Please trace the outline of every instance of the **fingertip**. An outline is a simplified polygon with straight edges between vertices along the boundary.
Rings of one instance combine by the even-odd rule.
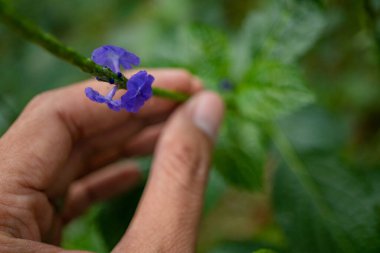
[[[224,103],[220,96],[216,93],[211,91],[203,91],[196,95],[190,100],[186,106],[191,116],[193,122],[195,126],[207,135],[213,140],[216,138],[219,128],[223,118],[224,112]]]

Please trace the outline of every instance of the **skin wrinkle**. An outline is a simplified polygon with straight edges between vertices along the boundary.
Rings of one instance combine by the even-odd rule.
[[[31,215],[34,215],[32,220],[36,221],[39,230],[41,235],[47,232],[54,219],[54,211],[50,201],[49,200],[47,194],[41,191],[34,189],[28,188],[24,186],[16,186],[15,189],[19,190],[13,194],[19,196],[15,198],[22,198],[26,200],[19,202],[23,204],[25,210],[31,211]],[[41,206],[44,211],[44,213],[40,212]]]
[[[38,191],[44,191],[48,187],[49,183],[46,176],[46,172],[45,168],[49,166],[43,158],[37,153],[35,149],[29,149],[28,152],[29,159],[25,157],[22,163],[24,166],[17,167],[17,175],[18,179],[17,182],[21,187],[25,187],[27,189],[32,189]],[[32,173],[26,173],[26,171],[34,172]],[[27,171],[25,168],[28,167]]]
[[[4,236],[16,238],[22,233],[16,232],[16,230],[14,227],[6,226],[5,226],[0,224],[0,237]]]
[[[35,221],[27,217],[29,216],[33,216],[33,214],[24,214],[26,213],[30,213],[30,210],[26,210],[23,208],[0,202],[0,206],[3,206],[2,210],[11,210],[4,214],[5,218],[0,219],[3,221],[6,220],[10,221],[9,224],[0,225],[0,229],[2,227],[8,228],[7,231],[16,231],[10,234],[16,234],[15,238],[21,238],[35,240],[40,240],[40,232],[37,224],[33,222],[30,222]],[[11,227],[10,224],[15,224]]]
[[[23,185],[24,181],[19,180],[8,189],[13,191],[8,193],[15,197],[9,197],[8,204],[3,203],[3,205],[12,208],[16,208],[22,211],[31,214],[27,215],[11,215],[15,212],[9,212],[10,216],[16,219],[19,217],[23,217],[25,216],[24,220],[31,221],[35,221],[35,229],[29,228],[30,231],[39,231],[37,232],[31,232],[28,234],[36,234],[35,238],[40,238],[42,233],[47,230],[51,223],[53,219],[53,211],[49,201],[45,193],[37,189],[34,189],[29,186]],[[42,205],[47,207],[43,209],[44,213],[38,212]],[[13,202],[15,200],[19,200],[18,202],[19,204],[10,205],[9,203]],[[29,226],[20,218],[19,220],[23,223],[24,227]],[[5,201],[4,197],[7,196],[3,194],[0,198]],[[28,216],[33,216],[33,218],[28,218]]]

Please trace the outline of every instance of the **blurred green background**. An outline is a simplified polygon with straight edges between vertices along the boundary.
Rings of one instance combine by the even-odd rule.
[[[94,48],[108,43],[126,48],[140,56],[144,67],[183,67],[202,78],[206,86],[221,93],[230,107],[217,145],[210,182],[207,191],[197,251],[214,253],[235,252],[253,252],[262,248],[271,249],[276,252],[380,252],[380,1],[374,0],[162,0],[127,1],[117,0],[73,0],[69,1],[47,0],[13,0],[13,4],[17,10],[83,54],[89,56]],[[4,133],[30,99],[40,92],[89,78],[86,74],[59,60],[0,25],[0,132]],[[74,222],[65,230],[63,244],[67,248],[93,250],[97,252],[108,252],[121,236],[132,216],[144,185],[132,192],[94,207],[83,217]],[[140,160],[147,173],[150,162],[148,158]]]

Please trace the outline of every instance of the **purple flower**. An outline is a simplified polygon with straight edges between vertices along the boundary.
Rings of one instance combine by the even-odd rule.
[[[154,77],[150,75],[145,71],[140,71],[134,75],[128,80],[127,85],[128,90],[121,98],[122,105],[127,111],[135,113],[141,108],[148,99],[152,97],[152,84],[154,80]]]
[[[120,64],[126,69],[130,69],[134,66],[131,65],[137,66],[141,63],[139,57],[132,53],[125,50],[125,49],[115,46],[110,45],[106,45],[98,48],[93,51],[91,58],[95,63],[104,67],[108,67],[110,69],[115,73],[120,73]]]
[[[105,96],[98,94],[100,93],[96,91],[90,87],[88,87],[85,89],[85,93],[88,98],[93,101],[99,103],[106,103],[110,109],[111,109],[115,111],[120,111],[122,107],[120,99],[116,100],[112,100],[118,88],[116,87],[118,86],[114,86],[109,93]]]
[[[128,89],[126,93],[119,100],[112,100],[119,86],[115,85],[105,97],[98,92],[89,87],[85,89],[86,96],[91,100],[98,103],[106,103],[111,110],[119,111],[123,108],[130,112],[136,113],[152,95],[152,85],[154,78],[145,71],[140,71],[131,77],[128,81],[126,85]],[[91,59],[97,64],[108,68],[118,75],[121,79],[122,75],[120,72],[120,65],[124,67],[124,69],[131,69],[133,65],[137,66],[140,62],[140,58],[122,48],[110,45],[106,45],[98,48],[93,51]],[[115,80],[112,78],[107,81],[111,84],[114,84]],[[104,80],[99,78],[97,79],[102,81]]]

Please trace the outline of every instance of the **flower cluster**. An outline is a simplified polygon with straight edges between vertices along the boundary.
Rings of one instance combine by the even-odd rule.
[[[111,110],[118,111],[125,109],[129,112],[136,113],[152,95],[152,84],[154,80],[154,77],[150,75],[145,71],[140,71],[133,75],[127,82],[127,92],[118,99],[112,99],[118,89],[118,85],[114,85],[108,94],[104,96],[90,87],[85,88],[85,95],[91,100],[98,103],[106,103]],[[116,46],[107,45],[96,49],[93,51],[91,59],[97,64],[110,69],[112,71],[120,76],[122,75],[120,72],[120,65],[125,69],[130,69],[134,66],[138,66],[140,63],[140,59],[134,54]],[[112,78],[109,82],[112,86],[114,82]]]

